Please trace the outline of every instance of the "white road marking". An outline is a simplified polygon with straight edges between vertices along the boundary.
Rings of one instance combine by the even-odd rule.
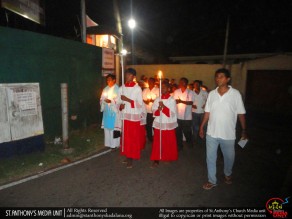
[[[111,150],[110,148],[109,150],[102,152],[81,160],[73,162],[63,166],[53,169],[43,172],[37,174],[23,179],[0,186],[0,191],[7,188],[23,183],[31,180],[36,179],[41,177],[52,173],[69,167],[80,164],[81,163],[92,159],[106,154],[112,151]]]

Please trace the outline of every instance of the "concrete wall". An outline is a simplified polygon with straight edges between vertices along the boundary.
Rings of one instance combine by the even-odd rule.
[[[163,76],[166,78],[172,79],[172,78],[176,79],[176,83],[181,77],[185,77],[188,78],[190,82],[196,80],[202,80],[205,85],[210,88],[212,88],[215,86],[214,79],[214,73],[217,69],[221,67],[221,65],[216,64],[212,65],[204,64],[170,64],[166,65],[144,65],[126,66],[128,67],[132,67],[136,69],[137,73],[137,80],[139,80],[141,76],[141,75],[145,75],[149,78],[157,74],[160,69],[163,73]]]
[[[178,82],[181,77],[186,77],[191,82],[195,80],[202,80],[204,84],[210,89],[214,89],[215,87],[214,74],[216,70],[223,66],[220,64],[172,64],[168,65],[144,65],[126,66],[128,67],[132,67],[136,69],[137,73],[137,79],[140,79],[141,75],[145,75],[148,77],[154,77],[160,69],[163,73],[164,77],[169,79],[174,78]],[[242,83],[245,79],[245,75],[241,64],[231,65],[226,67],[231,70],[232,76],[232,86],[241,91],[242,93],[246,87]]]
[[[169,78],[169,79],[174,78],[178,82],[179,78],[184,77],[188,78],[190,82],[197,79],[202,80],[205,85],[210,89],[215,88],[214,74],[217,69],[223,66],[219,64],[170,64],[168,65],[144,65],[126,66],[129,67],[134,67],[137,71],[137,79],[140,79],[141,75],[145,75],[148,77],[152,77],[157,74],[159,70],[163,71],[164,77]],[[246,89],[247,74],[248,70],[292,70],[292,56],[284,55],[280,55],[271,57],[258,59],[253,60],[242,63],[229,65],[225,66],[231,71],[232,76],[232,80],[231,85],[242,93],[244,99],[245,95]]]
[[[253,60],[246,62],[247,70],[292,70],[292,56],[286,55],[276,55],[278,56],[273,56],[271,57]]]
[[[292,56],[290,55],[276,55],[278,56],[274,56],[252,60],[240,64],[240,68],[238,70],[238,74],[241,75],[241,84],[237,84],[242,88],[240,89],[245,95],[246,90],[247,74],[249,70],[292,70]]]
[[[71,123],[76,127],[87,123],[97,122],[99,111],[99,95],[101,87],[103,86],[101,74],[101,48],[78,42],[36,33],[3,27],[0,27],[0,83],[29,83],[36,82],[40,84],[41,97],[45,134],[50,135],[61,135],[61,112],[60,89],[60,83],[68,83],[69,107],[69,115],[78,115],[77,120]]]

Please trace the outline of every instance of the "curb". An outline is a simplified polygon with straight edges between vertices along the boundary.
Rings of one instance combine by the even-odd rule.
[[[0,186],[0,191],[8,188],[31,180],[36,179],[41,177],[58,171],[72,166],[77,165],[84,162],[92,159],[106,154],[112,151],[111,149],[104,151],[100,153],[96,154],[86,158],[73,162],[66,165],[61,166],[53,169],[30,176],[23,179]]]

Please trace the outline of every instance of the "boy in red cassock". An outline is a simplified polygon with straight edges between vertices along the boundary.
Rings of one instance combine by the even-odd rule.
[[[159,165],[159,161],[174,161],[178,159],[178,152],[177,145],[175,128],[179,125],[177,123],[176,106],[176,102],[174,98],[169,94],[169,83],[164,82],[162,83],[161,92],[162,94],[161,99],[157,98],[154,102],[152,107],[153,115],[155,118],[153,123],[154,131],[154,135],[152,147],[151,159],[153,163],[151,167],[156,167]],[[161,146],[160,143],[160,129],[161,131]]]
[[[121,119],[123,120],[123,125],[121,143],[121,155],[125,155],[126,159],[123,163],[127,163],[127,168],[132,168],[133,163],[133,159],[140,160],[140,153],[144,146],[146,140],[145,129],[143,133],[144,126],[141,127],[141,116],[143,109],[142,91],[138,84],[135,83],[134,80],[136,73],[135,69],[130,68],[125,71],[125,78],[126,82],[120,87],[119,92],[119,99],[121,115]]]

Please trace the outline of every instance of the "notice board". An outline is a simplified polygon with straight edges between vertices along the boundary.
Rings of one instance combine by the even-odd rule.
[[[0,130],[1,128],[0,137],[0,143],[19,140],[27,138],[44,134],[41,103],[40,91],[38,83],[15,83],[11,84],[0,84]]]

